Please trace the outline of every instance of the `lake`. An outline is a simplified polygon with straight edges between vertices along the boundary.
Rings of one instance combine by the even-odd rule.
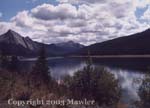
[[[113,73],[116,78],[118,79],[122,89],[122,96],[121,101],[124,103],[130,104],[135,101],[140,99],[137,93],[138,91],[138,89],[141,83],[141,80],[138,79],[142,79],[146,71],[148,71],[148,69],[150,65],[150,59],[146,58],[108,58],[110,59],[104,58],[93,58],[92,61],[94,66],[104,66],[109,72]],[[51,73],[52,76],[57,79],[61,79],[64,75],[70,74],[68,75],[73,75],[73,73],[83,68],[86,64],[86,59],[84,58],[49,58],[48,61],[48,63]],[[31,68],[34,63],[35,60],[33,59],[28,59],[23,61],[22,62],[24,66],[25,67],[29,67]]]

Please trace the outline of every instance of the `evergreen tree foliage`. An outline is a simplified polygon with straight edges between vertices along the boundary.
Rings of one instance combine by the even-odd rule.
[[[5,51],[2,49],[1,48],[0,56],[1,68],[6,69],[8,69],[9,65],[9,58]]]
[[[15,72],[19,71],[19,61],[17,57],[18,56],[11,56],[11,59],[9,65],[9,70],[12,71],[17,71]]]
[[[140,107],[143,108],[149,108],[150,106],[150,76],[148,73],[143,80],[139,90],[139,95],[141,100]]]
[[[101,106],[105,105],[108,106],[116,106],[120,99],[121,94],[120,90],[121,92],[120,84],[119,86],[118,80],[115,79],[114,75],[107,71],[105,68],[101,67],[96,67],[92,65],[92,60],[89,55],[87,62],[86,61],[86,66],[82,69],[78,71],[73,75],[75,76],[67,76],[65,79],[65,83],[70,91],[69,96],[71,96],[71,98],[80,99],[94,99],[100,107]]]
[[[39,51],[39,56],[34,66],[33,67],[31,74],[33,82],[34,80],[35,82],[35,83],[39,85],[40,84],[42,83],[49,84],[49,83],[51,79],[50,73],[46,58],[46,54],[44,44],[41,48],[40,53]]]

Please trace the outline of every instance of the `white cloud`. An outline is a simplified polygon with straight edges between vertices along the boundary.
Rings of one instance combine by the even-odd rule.
[[[133,2],[135,6],[139,8],[143,8],[147,6],[148,5],[150,5],[150,0],[134,0],[131,2]]]
[[[28,11],[21,11],[23,12],[18,12],[18,14],[12,18],[11,19],[12,23],[13,22],[18,26],[23,27],[27,27],[31,26],[33,21],[32,22],[32,18],[30,18],[29,13]]]
[[[0,22],[0,35],[6,32],[7,32],[8,29],[13,29],[11,30],[17,31],[22,34],[23,34],[23,33],[20,27],[18,27],[14,24],[9,22]]]
[[[128,0],[59,0],[60,3],[57,5],[47,4],[43,4],[36,7],[30,10],[27,10],[17,13],[17,15],[13,17],[9,23],[4,22],[0,22],[0,27],[1,31],[5,31],[10,28],[17,31],[25,36],[29,36],[33,39],[39,41],[45,40],[45,42],[49,43],[60,42],[64,41],[71,40],[82,43],[83,44],[89,44],[103,41],[122,36],[139,32],[149,27],[147,21],[143,22],[142,23],[138,21],[135,15],[135,12],[137,8],[145,7],[148,4],[149,0],[132,0],[134,1]],[[149,10],[147,10],[143,16],[143,20],[148,19],[149,15]],[[144,5],[139,4],[144,2]],[[76,3],[75,5],[71,3]]]
[[[57,0],[58,2],[63,3],[69,3],[78,4],[83,3],[81,4],[85,3],[83,4],[88,3],[102,3],[107,1],[109,0]]]
[[[114,2],[118,3],[123,4],[127,2],[133,3],[135,6],[140,7],[145,7],[145,6],[150,4],[150,0],[55,0],[61,3],[65,3],[78,4],[91,4],[95,3],[95,4],[99,3],[103,4],[107,3]]]
[[[54,6],[50,4],[43,4],[39,6],[38,6],[35,8],[31,10],[33,16],[40,19],[46,20],[61,19],[72,18],[76,18],[77,14],[76,12],[77,12],[76,8],[70,4],[61,4],[57,6]]]
[[[150,5],[147,10],[146,10],[141,18],[143,20],[147,20],[145,21],[149,22],[150,25]]]

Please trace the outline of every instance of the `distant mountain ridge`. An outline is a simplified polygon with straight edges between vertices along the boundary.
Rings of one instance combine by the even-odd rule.
[[[11,30],[8,30],[6,33],[0,36],[0,43],[4,43],[11,44],[20,45],[27,49],[32,50],[34,50],[36,47],[36,43],[35,43],[28,37],[23,37],[19,34]]]
[[[44,43],[41,43],[34,41],[28,37],[23,37],[19,34],[16,32],[12,30],[8,30],[8,31],[0,36],[0,50],[2,50],[6,53],[10,55],[25,56],[29,57],[32,56],[37,56],[40,49],[43,44]],[[73,51],[79,50],[79,49],[84,47],[84,46],[78,43],[72,42],[74,41],[70,41],[65,43],[51,44],[44,44],[46,49],[47,55],[48,56],[58,56],[63,55],[67,53],[69,53]]]
[[[78,50],[79,50],[79,49],[84,47],[85,46],[78,43],[76,43],[72,41],[67,41],[69,42],[64,42],[56,44],[55,45],[59,47],[61,47],[65,50],[69,50],[71,52]]]
[[[90,50],[90,55],[147,55],[149,54],[150,56],[150,29],[148,29],[144,31],[143,32],[134,34],[129,36],[126,36],[110,40],[104,42],[98,43],[88,46],[85,47],[85,46],[78,43],[76,43],[72,41],[65,42],[54,44],[44,44],[46,49],[47,55],[48,56],[55,56],[74,55],[87,55]],[[32,56],[37,56],[40,49],[43,44],[44,43],[41,43],[34,41],[28,37],[23,37],[15,31],[9,30],[7,32],[0,36],[0,50],[2,50],[8,54],[13,55],[29,57]]]
[[[72,55],[87,55],[89,50],[90,52],[90,54],[93,55],[143,55],[150,54],[150,29],[148,29],[144,31],[143,32],[134,34],[129,36],[122,37],[110,40],[104,42],[98,43],[85,47],[82,49],[81,49],[77,52]]]

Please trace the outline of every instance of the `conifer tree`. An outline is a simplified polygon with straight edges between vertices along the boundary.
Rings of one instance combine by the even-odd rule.
[[[19,61],[17,57],[18,56],[11,56],[11,59],[9,65],[9,70],[14,72],[15,70],[16,72],[19,71]]]
[[[39,52],[39,56],[34,66],[33,67],[31,74],[32,78],[33,81],[38,85],[42,83],[44,83],[48,85],[49,85],[51,78],[49,68],[47,63],[46,56],[45,46],[43,44]]]
[[[103,67],[97,67],[93,66],[92,59],[90,55],[90,52],[88,52],[87,60],[86,62],[86,66],[82,69],[78,71],[72,76],[68,77],[65,79],[65,83],[69,89],[70,91],[69,96],[71,96],[71,98],[80,99],[90,99],[95,100],[98,105],[101,106],[105,105],[111,107],[109,106],[113,106],[116,108],[116,106],[120,99],[120,90],[121,92],[120,86],[118,82],[119,81],[115,79],[114,75],[109,72]]]
[[[149,108],[150,106],[150,74],[148,74],[150,73],[146,74],[145,78],[143,80],[139,90],[139,94],[141,101],[140,100],[140,105],[137,107],[144,108]]]
[[[0,56],[1,68],[6,69],[8,69],[9,65],[9,60],[8,56],[4,50],[2,49],[1,48]]]

